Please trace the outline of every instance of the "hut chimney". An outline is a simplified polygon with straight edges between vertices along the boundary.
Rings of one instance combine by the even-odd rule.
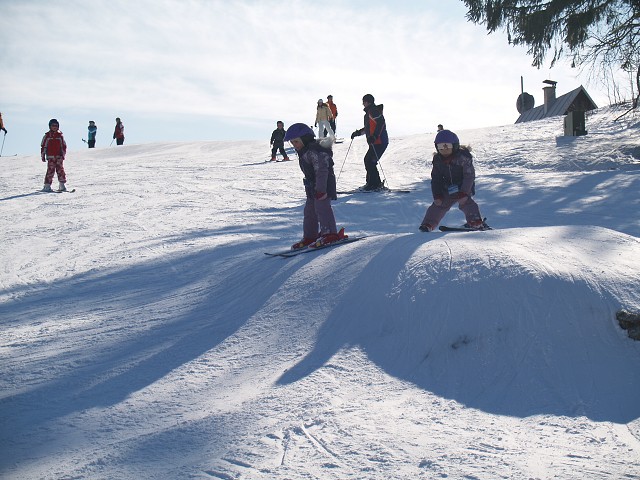
[[[544,114],[548,113],[556,99],[556,86],[557,82],[550,80],[546,80],[542,81],[549,86],[543,87],[544,97]]]

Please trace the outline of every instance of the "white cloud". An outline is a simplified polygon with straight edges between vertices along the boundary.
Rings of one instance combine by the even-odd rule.
[[[541,100],[541,82],[547,75],[558,81],[559,94],[583,84],[561,65],[549,73],[532,69],[524,50],[509,47],[503,34],[487,35],[482,27],[468,24],[463,15],[444,14],[425,3],[403,9],[403,3],[326,2],[317,5],[299,1],[136,1],[112,0],[108,2],[69,1],[59,4],[34,1],[4,6],[0,27],[0,40],[5,50],[1,61],[2,103],[14,109],[21,107],[128,112],[151,115],[164,114],[199,115],[258,124],[278,120],[313,122],[316,99],[332,93],[340,109],[339,125],[351,129],[361,124],[361,95],[372,92],[385,105],[390,132],[400,134],[430,131],[440,122],[461,128],[512,123],[518,115],[515,106],[521,74],[525,75],[527,90]]]

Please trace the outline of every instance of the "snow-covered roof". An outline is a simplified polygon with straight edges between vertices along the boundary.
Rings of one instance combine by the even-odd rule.
[[[532,121],[555,116],[564,115],[571,111],[588,111],[598,108],[583,86],[581,86],[563,95],[556,98],[546,112],[544,104],[524,112],[519,116],[515,123],[520,123]]]

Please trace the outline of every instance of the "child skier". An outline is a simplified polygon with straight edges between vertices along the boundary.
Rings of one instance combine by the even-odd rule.
[[[337,198],[336,191],[336,180],[333,167],[332,151],[316,142],[313,130],[305,124],[297,123],[290,126],[283,140],[291,142],[298,154],[300,167],[305,176],[304,181],[306,196],[306,201],[304,209],[303,234],[303,239],[291,246],[293,250],[306,247],[315,248],[348,238],[344,233],[344,227],[338,233],[334,215],[331,205],[331,200]]]
[[[284,144],[284,139],[286,132],[284,129],[284,123],[281,121],[277,121],[277,128],[272,133],[270,141],[271,148],[271,161],[276,161],[276,154],[278,149],[283,156],[283,161],[288,161],[289,159],[285,151]]]
[[[431,177],[431,188],[434,200],[427,210],[419,229],[425,232],[429,232],[436,228],[442,219],[454,204],[458,203],[458,207],[465,215],[467,223],[466,227],[480,230],[486,228],[481,216],[478,205],[472,198],[475,193],[475,172],[473,164],[473,158],[468,148],[460,147],[459,140],[456,134],[448,130],[442,130],[437,133],[434,143],[437,151],[433,157]]]
[[[47,169],[44,181],[43,192],[52,192],[51,184],[53,179],[54,173],[57,173],[59,184],[58,191],[66,191],[65,182],[66,184],[66,176],[63,165],[66,153],[67,146],[62,133],[59,130],[59,122],[55,119],[49,120],[49,131],[45,133],[41,143],[41,156],[42,162],[47,162]]]
[[[124,125],[120,118],[116,118],[116,124],[113,135],[113,139],[116,140],[116,144],[119,145],[123,145],[124,143],[125,138],[124,133]]]
[[[88,145],[88,148],[95,148],[97,130],[97,126],[96,126],[94,121],[89,121],[88,132],[88,137],[87,141]]]

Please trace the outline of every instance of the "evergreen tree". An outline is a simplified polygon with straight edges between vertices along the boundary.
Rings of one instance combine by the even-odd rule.
[[[636,92],[640,92],[640,0],[463,0],[468,9],[467,18],[477,24],[484,24],[490,33],[505,27],[510,44],[525,45],[529,48],[527,53],[533,56],[533,65],[540,68],[549,49],[554,51],[551,66],[565,53],[565,47],[573,60],[572,66],[588,65],[610,78],[614,67],[635,74]],[[638,106],[639,94],[634,101],[634,108]]]

